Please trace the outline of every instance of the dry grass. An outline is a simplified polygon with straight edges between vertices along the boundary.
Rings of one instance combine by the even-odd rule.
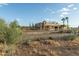
[[[16,48],[9,54],[7,55],[11,55],[15,56],[13,55],[20,56],[58,56],[56,55],[60,56],[58,55],[62,56],[77,55],[79,55],[79,38],[76,38],[76,39],[72,41],[70,40],[66,41],[61,39],[61,37],[68,35],[69,35],[71,34],[63,33],[65,34],[55,33],[51,33],[51,34],[47,32],[46,33],[42,33],[42,32],[39,34],[35,32],[35,34],[33,31],[31,35],[31,33],[29,34],[24,32],[22,38],[19,42],[19,43],[16,44]]]
[[[79,55],[79,51],[78,53],[79,49],[79,42],[78,44],[79,40],[78,39],[71,41],[58,40],[54,40],[48,39],[46,40],[41,40],[37,41],[37,40],[30,42],[30,44],[29,45],[25,44],[20,44],[17,46],[16,53],[12,54],[14,55],[27,56],[57,56],[58,55],[62,56],[65,55],[63,56],[75,55]]]

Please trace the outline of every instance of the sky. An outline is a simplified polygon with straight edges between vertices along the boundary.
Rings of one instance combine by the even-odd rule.
[[[33,24],[40,22],[44,20],[49,21],[55,21],[62,24],[61,18],[62,19],[64,17],[69,17],[69,25],[73,27],[78,27],[79,25],[79,4],[77,3],[73,4],[75,3],[7,3],[9,4],[5,3],[3,3],[1,4],[0,2],[0,18],[2,18],[8,23],[9,23],[14,20],[17,20],[20,25],[23,26],[28,26],[30,24],[35,23]]]

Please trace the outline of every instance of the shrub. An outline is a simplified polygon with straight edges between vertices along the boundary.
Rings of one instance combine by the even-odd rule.
[[[59,33],[63,33],[63,30],[60,30]]]
[[[76,35],[69,35],[67,36],[63,36],[63,40],[67,40],[65,41],[70,40],[71,40],[71,41],[75,39],[76,37]]]
[[[17,27],[17,23],[18,22],[14,21],[10,23],[11,24],[4,29],[6,29],[5,32],[4,37],[7,45],[13,44],[16,43],[16,42],[19,38],[21,34],[21,31],[19,27]]]
[[[33,41],[31,39],[27,39],[25,40],[24,40],[22,44],[24,45],[28,45]]]
[[[0,19],[0,42],[4,42],[5,37],[4,39],[4,36],[6,35],[4,35],[6,31],[5,30],[6,25],[4,20],[2,19]]]
[[[41,39],[42,38],[38,38],[34,39],[34,41],[40,41]]]
[[[69,30],[60,30],[59,33],[73,33],[73,30],[71,29],[67,29]]]
[[[47,38],[53,40],[53,38],[51,37]]]
[[[72,33],[72,30],[67,30],[66,33]]]
[[[0,42],[4,42],[3,43],[5,47],[4,46],[5,54],[8,47],[9,49],[10,45],[14,45],[18,40],[21,34],[21,31],[19,27],[18,26],[17,22],[15,21],[11,22],[8,26],[3,19],[0,19]]]

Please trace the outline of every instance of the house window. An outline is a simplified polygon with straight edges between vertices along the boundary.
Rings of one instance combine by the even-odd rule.
[[[58,30],[58,27],[55,27],[55,30]]]

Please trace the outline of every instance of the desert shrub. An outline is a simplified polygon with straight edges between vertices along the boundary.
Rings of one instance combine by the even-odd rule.
[[[72,29],[71,31],[70,29],[65,32],[67,33],[72,33]]]
[[[76,35],[66,35],[68,36],[63,36],[63,38],[62,39],[66,41],[71,40],[71,41],[75,39],[76,37]]]
[[[6,45],[10,44],[8,45],[15,43],[18,38],[20,37],[21,33],[20,27],[19,29],[17,26],[17,22],[15,21],[11,22],[9,26],[7,25],[3,19],[0,19],[0,41],[2,41],[6,43]]]
[[[51,37],[47,38],[53,40],[53,38]]]
[[[63,30],[60,30],[59,33],[63,33]]]
[[[41,39],[42,38],[38,38],[34,39],[34,41],[40,41]]]
[[[25,40],[24,40],[22,44],[24,45],[28,45],[33,41],[31,39],[27,39]]]
[[[39,38],[34,39],[34,41],[37,41],[46,40],[46,38],[41,37]]]
[[[6,25],[4,20],[2,19],[0,19],[0,42],[4,42],[5,37],[4,39],[4,36],[6,35],[4,35],[6,31],[5,32]]]
[[[6,27],[5,34],[4,38],[5,37],[6,44],[8,45],[16,43],[16,42],[19,38],[21,34],[21,32],[20,28],[17,27],[17,23],[18,22],[14,21],[10,23],[9,27]]]
[[[17,22],[15,21],[11,22],[8,26],[3,19],[0,19],[0,42],[4,42],[3,43],[5,47],[4,49],[6,53],[7,48],[11,47],[9,46],[15,44],[18,40],[21,34],[21,31],[19,27],[18,26]]]
[[[67,29],[69,30],[60,30],[59,33],[73,33],[73,30],[71,29]]]
[[[29,44],[33,41],[30,39],[25,41],[28,43],[26,44]]]
[[[76,34],[76,32],[77,34],[76,29],[71,28],[71,32],[74,34]]]
[[[20,30],[18,29],[7,28],[5,35],[6,44],[8,45],[16,43],[19,38],[19,36],[22,34],[18,31]]]

